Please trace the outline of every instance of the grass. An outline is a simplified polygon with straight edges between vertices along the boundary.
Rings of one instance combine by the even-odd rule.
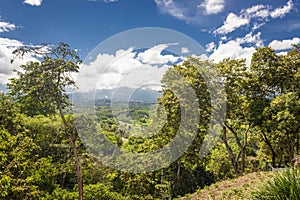
[[[184,196],[181,200],[187,200],[185,199],[194,200],[203,200],[210,199],[214,200],[216,199],[220,200],[235,199],[250,199],[256,189],[257,185],[263,184],[264,181],[272,179],[276,172],[254,172],[234,179],[221,181],[203,189],[199,189],[196,193],[189,195]]]
[[[285,171],[281,173],[276,174],[276,176],[272,179],[266,182],[259,187],[259,189],[255,190],[252,194],[252,199],[257,200],[279,200],[284,199],[295,200],[299,200],[300,198],[300,168],[293,170],[292,169],[288,169]]]

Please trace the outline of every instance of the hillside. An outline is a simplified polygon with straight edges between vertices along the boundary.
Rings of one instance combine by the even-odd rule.
[[[263,182],[273,177],[274,176],[274,172],[254,172],[234,179],[221,181],[211,185],[211,186],[205,188],[197,191],[196,193],[182,197],[181,200],[201,200],[212,199],[216,200],[223,199],[225,200],[230,199],[249,199],[250,197],[251,191],[253,190]]]

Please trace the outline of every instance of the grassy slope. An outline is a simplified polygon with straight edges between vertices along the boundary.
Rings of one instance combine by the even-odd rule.
[[[267,180],[273,177],[274,176],[274,172],[254,172],[256,173],[251,173],[234,179],[222,181],[215,183],[210,186],[203,189],[199,190],[195,193],[182,198],[180,199],[183,200],[194,200],[219,199],[225,199],[223,200],[232,199],[249,199],[251,191],[261,184],[262,182]]]

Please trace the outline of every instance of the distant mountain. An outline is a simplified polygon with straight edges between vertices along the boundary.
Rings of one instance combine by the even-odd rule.
[[[157,103],[158,98],[161,97],[162,93],[158,91],[150,89],[135,89],[127,87],[120,87],[122,88],[108,89],[97,89],[95,93],[91,91],[90,92],[82,93],[70,93],[68,94],[74,104],[81,105],[89,106],[93,106],[94,102],[97,100],[109,100],[120,102],[127,102],[129,101],[151,103]]]
[[[100,89],[96,90],[95,99],[111,99],[123,101],[136,101],[151,102],[155,103],[160,96],[161,98],[161,92],[147,88],[141,89],[137,89],[126,87],[120,87],[122,88],[110,89]]]

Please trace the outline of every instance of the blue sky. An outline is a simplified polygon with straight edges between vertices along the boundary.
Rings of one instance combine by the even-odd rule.
[[[251,56],[256,47],[265,46],[271,46],[280,54],[284,54],[290,47],[290,45],[300,43],[300,27],[299,0],[251,0],[247,1],[233,0],[112,0],[0,0],[0,83],[5,83],[9,77],[13,76],[13,69],[18,69],[18,65],[32,59],[30,56],[11,65],[9,61],[12,49],[20,45],[29,44],[37,45],[42,43],[55,44],[61,41],[68,43],[73,48],[77,49],[81,57],[85,58],[92,49],[98,44],[111,36],[120,32],[135,28],[148,27],[160,27],[175,30],[185,34],[200,43],[209,53],[209,58],[218,61],[227,57],[234,58],[246,58],[248,63]]]

